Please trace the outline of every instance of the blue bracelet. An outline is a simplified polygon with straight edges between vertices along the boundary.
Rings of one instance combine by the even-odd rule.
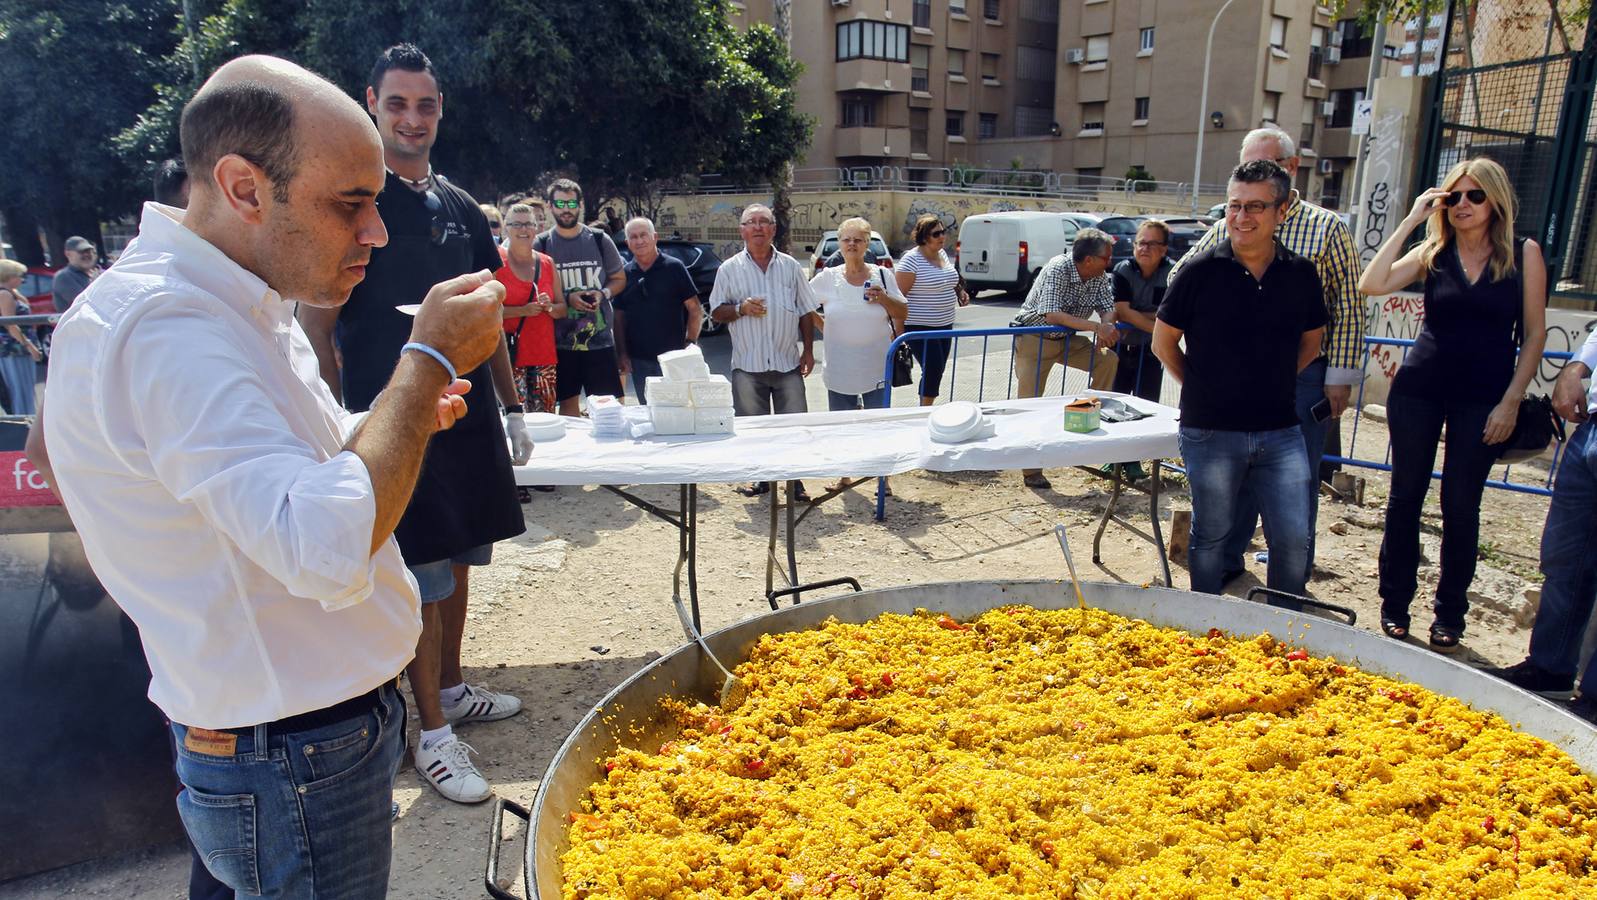
[[[412,341],[405,344],[401,347],[401,352],[412,351],[418,351],[431,357],[443,366],[449,376],[451,385],[458,377],[457,371],[447,358],[438,350],[424,343]]]

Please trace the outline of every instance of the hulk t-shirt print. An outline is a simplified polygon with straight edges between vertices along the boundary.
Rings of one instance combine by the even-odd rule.
[[[602,232],[586,227],[575,238],[565,238],[552,229],[538,236],[534,248],[549,255],[555,262],[560,287],[568,302],[567,318],[556,323],[555,338],[557,348],[580,351],[613,347],[615,342],[612,326],[614,318],[612,303],[606,299],[592,312],[582,312],[569,305],[572,295],[585,291],[600,292],[610,275],[621,270],[624,264],[611,238]]]

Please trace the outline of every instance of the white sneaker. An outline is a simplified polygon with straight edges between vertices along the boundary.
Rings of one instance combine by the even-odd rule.
[[[492,791],[469,757],[475,750],[452,734],[427,748],[419,747],[415,750],[415,767],[424,778],[447,799],[462,803],[476,803],[487,799]]]
[[[467,684],[465,693],[458,703],[443,706],[442,710],[447,722],[452,725],[483,721],[496,721],[514,716],[521,711],[522,704],[519,699],[509,694],[497,693],[485,687]]]

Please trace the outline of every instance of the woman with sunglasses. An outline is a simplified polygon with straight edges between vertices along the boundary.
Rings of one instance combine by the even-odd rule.
[[[1402,641],[1410,634],[1409,608],[1416,590],[1421,513],[1443,427],[1447,430],[1441,489],[1442,537],[1430,647],[1445,654],[1455,650],[1464,631],[1467,595],[1475,571],[1481,499],[1488,473],[1514,429],[1520,401],[1539,365],[1545,341],[1546,266],[1536,241],[1515,238],[1516,196],[1503,167],[1488,158],[1477,158],[1456,164],[1439,187],[1425,190],[1362,274],[1358,287],[1366,295],[1384,295],[1420,280],[1424,285],[1423,328],[1392,382],[1387,403],[1393,469],[1379,567],[1382,631]],[[1422,221],[1427,225],[1426,238],[1407,254],[1401,253],[1409,235]]]
[[[952,262],[944,251],[947,230],[938,216],[926,213],[916,221],[912,234],[917,246],[904,254],[895,268],[897,284],[908,305],[908,314],[904,327],[906,332],[943,330],[953,327],[957,307],[968,304],[968,297],[959,291],[959,276]],[[919,392],[921,405],[928,406],[935,402],[952,343],[949,337],[910,342],[923,372]]]

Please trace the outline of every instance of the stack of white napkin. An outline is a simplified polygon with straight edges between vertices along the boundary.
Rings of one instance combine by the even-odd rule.
[[[646,378],[647,404],[655,433],[661,435],[714,434],[732,434],[734,416],[731,384],[725,376],[711,374],[698,346],[690,346],[684,349],[661,354],[658,358],[663,374]]]
[[[588,397],[588,410],[595,437],[623,437],[627,435],[627,429],[623,404],[616,396],[606,395]]]

